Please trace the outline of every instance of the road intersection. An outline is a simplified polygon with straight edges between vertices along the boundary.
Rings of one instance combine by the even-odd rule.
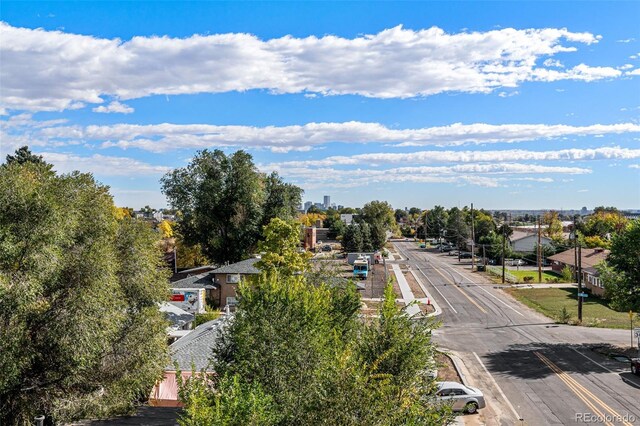
[[[395,242],[395,246],[417,278],[440,308],[442,327],[434,332],[434,339],[439,346],[453,351],[461,358],[467,379],[470,384],[484,390],[489,406],[478,416],[465,416],[465,423],[495,425],[550,425],[583,424],[626,425],[640,424],[640,380],[630,374],[628,365],[604,357],[591,349],[599,345],[629,345],[628,331],[558,325],[551,320],[520,304],[480,275],[460,266],[456,258],[420,249],[412,242]]]

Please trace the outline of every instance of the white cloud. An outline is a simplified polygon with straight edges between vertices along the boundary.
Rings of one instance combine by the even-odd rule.
[[[612,159],[627,160],[640,158],[640,149],[630,149],[618,147],[603,147],[592,149],[570,149],[547,151],[514,150],[484,151],[422,151],[410,153],[375,153],[359,154],[351,156],[333,156],[317,160],[281,162],[280,165],[291,165],[323,167],[328,166],[349,166],[362,165],[379,166],[385,164],[413,164],[444,163],[499,162],[520,161],[572,161],[595,160],[608,160]]]
[[[159,175],[168,172],[172,168],[163,166],[155,166],[131,158],[106,156],[96,154],[88,157],[62,153],[44,152],[38,154],[43,156],[44,160],[54,165],[54,169],[61,173],[66,173],[78,170],[82,172],[89,172],[99,176],[126,176]]]
[[[113,101],[107,106],[101,106],[93,108],[92,111],[99,113],[119,113],[128,114],[134,112],[134,108],[131,107],[125,104],[123,104],[117,101]]]
[[[640,169],[640,164],[633,164],[628,167],[635,169]]]
[[[301,167],[290,164],[273,164],[261,167],[264,172],[274,170],[287,179],[297,184],[303,184],[305,189],[328,188],[348,188],[364,186],[381,183],[397,183],[410,182],[433,183],[468,184],[489,187],[498,187],[501,183],[513,180],[510,176],[515,176],[515,180],[529,180],[543,182],[549,182],[553,180],[547,177],[541,178],[539,174],[562,174],[579,175],[592,173],[590,169],[574,167],[554,167],[538,165],[511,163],[499,163],[497,164],[470,164],[436,167],[400,167],[381,170],[371,169],[353,169],[347,170],[328,167]],[[538,176],[522,176],[529,174]]]
[[[627,38],[629,39],[624,39],[616,40],[616,42],[621,43],[629,43],[635,41],[635,38]]]
[[[634,67],[632,64],[625,64],[619,67],[618,68],[618,69],[625,70],[630,69]]]
[[[517,91],[513,91],[511,92],[499,92],[498,95],[500,97],[504,97],[502,98],[508,97],[515,96],[519,94],[519,92]]]
[[[2,66],[0,73],[2,81],[2,108],[18,110],[60,110],[105,102],[103,97],[111,96],[124,100],[154,95],[213,93],[262,89],[275,93],[297,93],[330,95],[353,94],[378,98],[407,98],[449,92],[488,93],[499,88],[513,88],[526,81],[595,80],[620,76],[620,71],[609,67],[592,67],[582,64],[568,70],[551,70],[535,65],[539,58],[577,50],[574,44],[596,44],[602,37],[587,33],[577,33],[564,29],[550,28],[518,30],[511,28],[481,32],[448,33],[437,27],[413,31],[400,26],[350,39],[331,35],[300,38],[289,36],[266,40],[244,33],[232,33],[180,38],[138,36],[126,41],[37,29],[19,28],[0,22]]]
[[[639,68],[635,69],[636,70],[626,72],[626,75],[640,75],[640,68]]]
[[[543,65],[547,67],[551,67],[564,68],[564,65],[558,60],[557,60],[549,58],[543,62]]]
[[[229,125],[225,126],[202,124],[172,124],[168,123],[149,125],[119,124],[99,126],[56,126],[32,131],[31,137],[35,140],[47,140],[51,143],[61,143],[77,141],[100,143],[102,147],[136,148],[153,152],[166,152],[181,149],[199,149],[226,146],[270,149],[275,152],[304,151],[313,147],[333,142],[352,143],[383,143],[401,146],[455,146],[469,144],[507,143],[566,137],[613,134],[640,133],[640,124],[628,123],[605,125],[599,124],[580,126],[536,124],[511,124],[495,125],[483,123],[467,124],[456,123],[446,126],[411,129],[391,129],[379,123],[352,122],[338,123],[310,123],[299,125],[278,127],[274,126],[261,127]]]

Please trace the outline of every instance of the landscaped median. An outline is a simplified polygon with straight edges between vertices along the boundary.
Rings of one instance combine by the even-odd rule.
[[[506,288],[505,291],[522,303],[539,312],[559,322],[577,324],[577,288]],[[603,328],[629,329],[629,312],[618,312],[609,308],[605,300],[595,297],[589,297],[584,299],[583,308],[583,318],[582,325]],[[563,315],[563,307],[568,315]]]

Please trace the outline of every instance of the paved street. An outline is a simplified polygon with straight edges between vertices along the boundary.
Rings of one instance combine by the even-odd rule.
[[[628,365],[611,360],[594,351],[592,347],[599,344],[629,345],[629,331],[557,325],[547,318],[518,303],[476,273],[470,273],[470,266],[461,267],[456,258],[420,249],[412,242],[396,242],[395,246],[443,311],[439,318],[444,325],[434,333],[436,342],[443,348],[456,352],[463,362],[466,376],[470,384],[484,391],[489,406],[478,416],[464,416],[466,424],[509,425],[546,425],[579,424],[640,425],[640,378],[630,375]]]

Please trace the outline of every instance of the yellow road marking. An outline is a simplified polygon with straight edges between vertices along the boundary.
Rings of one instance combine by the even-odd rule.
[[[487,315],[487,311],[483,308],[466,294],[463,290],[459,288],[456,284],[443,274],[434,266],[433,269],[439,274],[446,280],[450,283],[454,285],[455,288],[459,291],[473,304],[480,310]]]
[[[545,356],[538,352],[534,352],[538,358],[550,368],[573,392],[596,412],[602,418],[606,418],[598,409],[591,404],[591,401],[587,402],[585,399],[589,397],[597,404],[601,406],[601,407],[615,418],[622,419],[622,422],[625,426],[634,426],[626,420],[622,416],[612,408],[601,400],[599,398],[556,365]],[[605,421],[606,424],[614,426],[610,422]]]

